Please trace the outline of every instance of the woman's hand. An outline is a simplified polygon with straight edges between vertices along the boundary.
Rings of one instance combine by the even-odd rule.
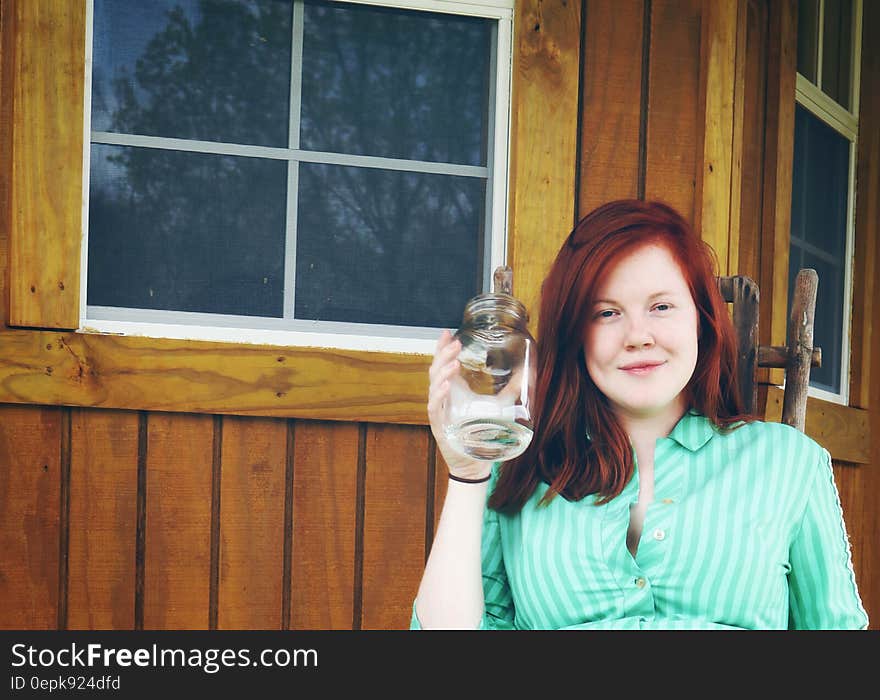
[[[430,379],[427,408],[431,429],[440,451],[448,466],[450,473],[462,478],[475,479],[487,476],[491,469],[490,464],[467,458],[451,449],[444,430],[444,419],[446,411],[446,403],[449,399],[450,391],[450,382],[460,369],[460,364],[457,358],[461,350],[461,342],[445,329],[438,340],[433,360],[429,370]]]

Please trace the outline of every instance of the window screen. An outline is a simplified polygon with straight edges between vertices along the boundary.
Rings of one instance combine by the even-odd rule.
[[[88,315],[99,318],[104,309],[161,310],[174,323],[176,311],[305,322],[326,321],[404,326],[455,327],[467,299],[481,291],[488,276],[486,249],[491,219],[491,157],[496,20],[342,2],[265,0],[94,0],[87,287]]]
[[[850,141],[798,104],[796,109],[791,222],[791,243],[789,263],[789,309],[796,275],[800,268],[815,268],[819,279],[814,328],[814,346],[822,348],[822,367],[811,369],[811,385],[835,393],[841,392],[841,352],[843,333],[846,250]]]

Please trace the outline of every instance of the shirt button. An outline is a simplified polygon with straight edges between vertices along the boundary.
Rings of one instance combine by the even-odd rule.
[[[666,534],[664,530],[659,528],[653,531],[653,538],[658,541],[663,541],[661,540],[665,539]]]
[[[634,583],[637,587],[641,589],[642,587],[643,589],[646,584],[646,580],[642,577],[636,577],[638,578],[634,579]]]
[[[662,499],[662,501],[663,504],[670,504],[674,503],[674,500],[671,498],[666,498]]]

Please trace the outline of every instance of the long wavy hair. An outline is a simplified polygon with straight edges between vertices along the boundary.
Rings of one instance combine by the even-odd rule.
[[[517,513],[542,482],[550,486],[540,502],[545,504],[558,494],[571,501],[596,493],[600,504],[618,496],[634,473],[634,460],[629,438],[606,399],[588,374],[583,352],[584,340],[600,277],[625,256],[644,245],[663,245],[678,263],[698,311],[698,355],[694,373],[684,390],[687,407],[705,415],[718,429],[729,430],[736,424],[756,419],[746,412],[736,381],[737,344],[734,326],[716,282],[716,255],[677,211],[664,203],[622,199],[600,206],[582,219],[566,239],[542,285],[538,331],[537,372],[533,413],[534,437],[528,449],[521,456],[504,464],[488,505],[501,513]]]

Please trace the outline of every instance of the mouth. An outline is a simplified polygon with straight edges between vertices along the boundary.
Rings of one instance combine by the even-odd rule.
[[[629,374],[638,376],[650,374],[664,364],[664,362],[657,362],[655,363],[640,363],[623,366],[619,369]]]

